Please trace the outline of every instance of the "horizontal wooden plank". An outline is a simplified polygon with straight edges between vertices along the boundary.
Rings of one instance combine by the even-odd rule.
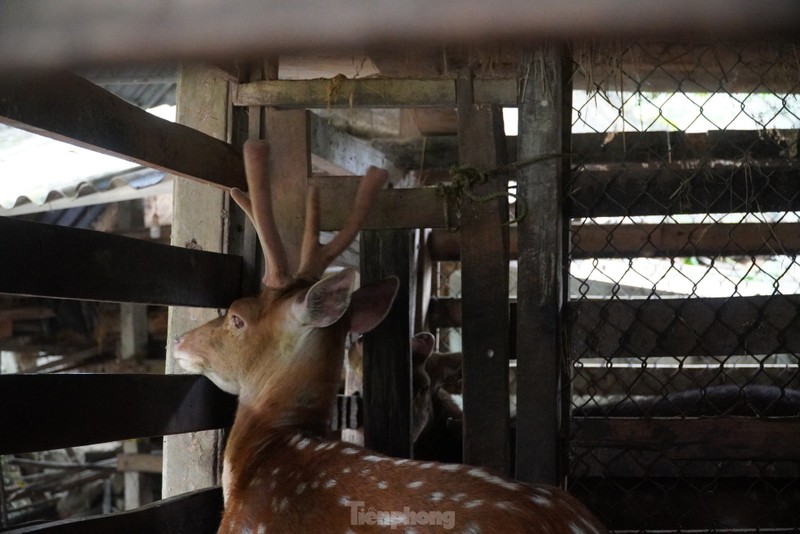
[[[603,523],[615,532],[629,530],[635,532],[647,531],[743,533],[759,531],[773,534],[795,532],[800,520],[800,481],[770,478],[767,474],[760,478],[725,479],[702,478],[669,479],[656,477],[649,479],[602,477],[568,478],[568,490],[597,514]]]
[[[5,76],[0,83],[0,122],[38,134],[118,157],[169,173],[228,188],[234,186],[246,189],[242,156],[231,145],[188,127],[162,119],[130,104],[86,80],[71,74],[41,76]]]
[[[46,450],[139,437],[158,436],[227,427],[232,424],[237,398],[221,391],[205,377],[194,375],[110,375],[104,374],[26,375],[0,375],[0,410],[5,415],[0,420],[0,454]]]
[[[728,360],[723,362],[713,360],[705,362],[687,363],[688,362],[650,363],[643,368],[640,361],[626,363],[614,362],[609,364],[604,360],[590,363],[582,360],[572,369],[571,388],[575,405],[579,407],[590,404],[607,401],[609,395],[626,396],[661,396],[667,392],[693,390],[698,388],[729,384],[745,384],[783,387],[800,391],[800,375],[795,364],[774,364],[744,363]]]
[[[604,448],[655,452],[664,458],[675,460],[779,460],[800,461],[800,419],[794,417],[769,419],[734,417],[700,418],[626,418],[576,417],[571,420],[571,446],[576,449],[589,448]]]
[[[779,255],[794,255],[800,253],[800,223],[688,224],[616,224],[608,225],[584,224],[573,224],[570,230],[570,259],[605,258],[726,256]],[[436,261],[460,261],[460,235],[443,229],[435,229],[430,236],[429,245],[432,259]],[[511,259],[516,259],[518,254],[516,228],[510,228],[510,243]]]
[[[159,501],[130,511],[58,521],[16,528],[6,532],[13,534],[41,533],[52,534],[105,534],[111,532],[122,534],[135,534],[142,533],[165,534],[184,533],[211,534],[216,533],[221,519],[223,501],[221,488],[214,487],[199,490]]]
[[[0,293],[17,294],[90,300],[212,307],[226,307],[241,294],[241,257],[176,247],[93,231],[43,224],[0,217],[0,241],[3,245],[3,258],[0,262]]]
[[[611,0],[576,0],[567,4],[556,0],[541,1],[533,10],[527,1],[509,0],[488,3],[482,0],[467,0],[455,3],[421,4],[407,0],[377,4],[368,9],[358,0],[304,0],[287,4],[281,1],[234,0],[220,4],[206,1],[200,9],[180,10],[181,3],[134,0],[119,1],[111,5],[88,0],[64,0],[54,4],[45,0],[5,0],[0,11],[0,69],[49,68],[75,64],[165,60],[175,58],[205,60],[285,50],[344,50],[371,45],[401,49],[422,44],[506,42],[557,39],[609,38],[617,41],[624,36],[674,39],[675,34],[707,38],[795,35],[798,7],[794,0],[773,0],[768,10],[753,0],[710,0],[702,5],[689,0],[666,3],[658,0],[642,0],[634,3]],[[319,12],[337,15],[320,17]]]
[[[430,79],[399,79],[377,78],[349,79],[339,77],[331,79],[299,80],[269,80],[240,84],[234,97],[234,104],[238,106],[270,106],[282,108],[355,108],[452,107],[456,106],[455,91],[455,80],[446,78]],[[474,80],[475,93],[474,97],[475,103],[486,103],[507,106],[517,106],[516,81],[512,79],[504,80],[486,80],[478,78]]]
[[[797,183],[800,178],[800,169],[786,166],[775,168],[753,165],[736,167],[726,166],[692,169],[682,169],[673,166],[655,169],[617,169],[574,172],[568,185],[569,190],[565,196],[567,214],[573,218],[617,216],[662,215],[681,213],[722,213],[792,211],[800,209],[800,197],[797,193]]]
[[[738,354],[800,353],[800,296],[775,295],[770,296],[691,299],[580,300],[567,303],[570,331],[570,355],[572,359],[587,358],[643,358],[663,356],[722,356]]]
[[[662,163],[684,161],[713,161],[717,160],[738,161],[745,155],[752,161],[761,160],[786,161],[797,158],[798,130],[771,130],[767,135],[761,130],[713,130],[702,133],[689,133],[681,131],[609,132],[573,134],[571,150],[574,162],[583,164],[602,163],[606,164],[639,162]],[[677,90],[676,79],[672,78],[673,87],[667,91],[671,92]],[[675,68],[675,64],[665,64],[664,68]],[[648,65],[648,69],[659,69],[660,66]],[[656,55],[649,58],[656,59]]]
[[[737,224],[675,224],[573,225],[570,241],[572,259],[593,258],[679,257],[710,256],[796,255],[800,250],[800,223],[741,223]]]
[[[445,226],[445,202],[434,187],[422,187],[405,189],[386,189],[379,192],[374,205],[362,228],[367,229],[440,228]],[[319,188],[321,209],[320,223],[322,231],[331,231],[340,229],[351,210],[360,177],[344,176],[315,176],[310,179],[311,184]]]
[[[127,472],[136,471],[134,472],[154,473],[158,474],[162,473],[163,467],[163,458],[161,454],[128,453],[118,454],[116,467],[118,471]]]

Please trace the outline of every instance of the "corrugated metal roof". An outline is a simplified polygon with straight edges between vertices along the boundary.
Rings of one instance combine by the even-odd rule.
[[[6,126],[0,124],[0,215],[8,216],[132,199],[171,191],[171,179],[160,172],[145,168],[133,163]],[[177,68],[173,66],[140,67],[95,69],[80,74],[131,103],[146,109],[167,105],[174,106],[177,74]]]

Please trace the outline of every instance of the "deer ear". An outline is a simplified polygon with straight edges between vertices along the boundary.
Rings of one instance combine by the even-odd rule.
[[[350,307],[350,331],[356,333],[365,333],[375,328],[388,314],[399,287],[399,278],[391,277],[358,289],[352,296]]]
[[[317,328],[327,327],[339,320],[346,312],[350,304],[352,296],[359,282],[359,273],[352,269],[346,269],[336,274],[325,278],[312,286],[306,293],[304,297],[300,296],[292,305],[292,312],[297,319],[305,325]]]
[[[412,339],[412,361],[415,366],[422,366],[433,351],[435,340],[434,336],[428,332],[422,332],[415,335]]]

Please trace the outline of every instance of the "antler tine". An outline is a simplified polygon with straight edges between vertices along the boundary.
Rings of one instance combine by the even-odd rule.
[[[271,192],[268,174],[267,159],[269,155],[269,146],[265,141],[257,140],[249,140],[243,146],[244,163],[249,192],[249,196],[235,188],[231,190],[231,196],[246,213],[255,226],[264,253],[265,265],[265,272],[262,283],[267,287],[278,288],[284,287],[292,281],[288,273],[288,259],[276,226],[273,213]]]
[[[319,228],[319,196],[317,188],[311,187],[308,192],[306,211],[306,221],[300,266],[296,278],[311,279],[320,278],[326,269],[353,241],[360,230],[369,214],[377,194],[389,177],[386,170],[370,166],[359,185],[351,214],[342,228],[330,242],[321,246],[318,240]]]

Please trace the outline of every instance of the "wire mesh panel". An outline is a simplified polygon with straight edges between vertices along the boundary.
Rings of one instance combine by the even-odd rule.
[[[565,326],[571,376],[569,485],[614,529],[717,529],[788,528],[800,525],[800,273],[797,256],[800,239],[800,167],[797,162],[800,121],[800,62],[796,45],[783,43],[661,45],[641,44],[576,47],[572,126],[572,170],[565,193],[569,233],[569,290]]]

